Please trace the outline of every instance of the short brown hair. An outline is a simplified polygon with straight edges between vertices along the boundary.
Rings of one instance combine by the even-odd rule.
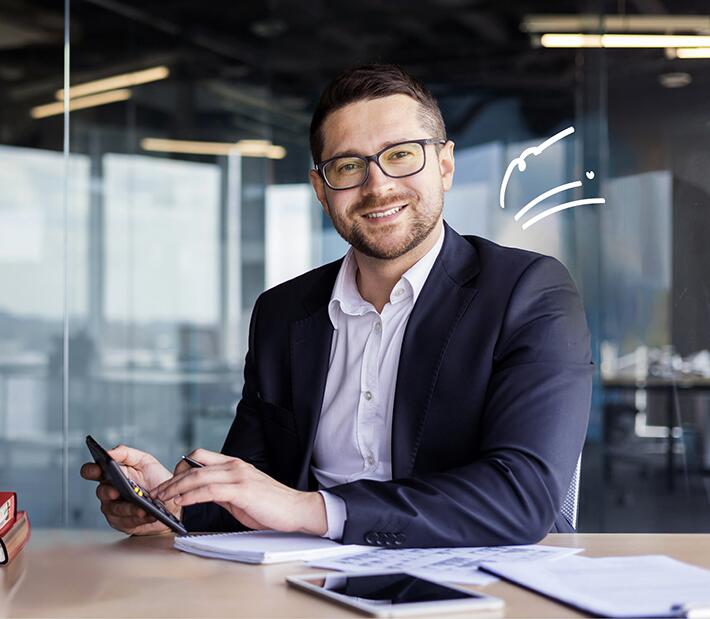
[[[369,64],[354,67],[341,72],[326,88],[321,96],[310,125],[310,146],[314,163],[319,163],[322,154],[324,143],[322,127],[329,114],[353,102],[375,99],[398,94],[405,94],[420,103],[419,119],[423,126],[432,131],[431,137],[440,137],[446,140],[446,132],[442,114],[435,98],[424,84],[405,71],[400,66],[391,64]]]

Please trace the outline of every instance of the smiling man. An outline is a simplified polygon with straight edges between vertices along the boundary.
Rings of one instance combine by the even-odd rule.
[[[451,188],[454,174],[454,150],[435,99],[424,86],[396,65],[368,65],[343,72],[324,91],[311,125],[311,145],[315,166],[309,177],[321,205],[351,249],[345,257],[262,293],[252,315],[242,397],[221,454],[199,449],[189,455],[206,466],[194,469],[181,462],[172,474],[150,455],[122,445],[111,451],[138,483],[153,490],[191,530],[226,531],[249,528],[307,532],[350,543],[406,547],[491,545],[536,542],[549,532],[573,530],[561,510],[585,437],[590,404],[592,368],[586,322],[578,294],[565,268],[552,258],[457,234],[443,222],[444,193]],[[102,482],[96,490],[107,518],[114,527],[131,533],[146,534],[168,530],[135,506],[121,501],[113,488]],[[81,473],[89,479],[99,479],[97,466],[86,464]]]

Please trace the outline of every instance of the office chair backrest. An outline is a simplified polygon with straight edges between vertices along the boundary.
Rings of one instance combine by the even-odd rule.
[[[561,512],[575,529],[577,525],[578,499],[579,497],[579,485],[581,462],[581,453],[577,465],[561,508]]]

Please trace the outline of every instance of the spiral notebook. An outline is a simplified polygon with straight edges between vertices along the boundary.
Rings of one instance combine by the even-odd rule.
[[[229,560],[247,563],[260,564],[296,561],[307,561],[340,556],[370,550],[371,547],[363,545],[344,545],[325,538],[297,533],[287,533],[272,531],[250,531],[244,532],[183,536],[175,538],[174,547],[179,550],[205,557]]]

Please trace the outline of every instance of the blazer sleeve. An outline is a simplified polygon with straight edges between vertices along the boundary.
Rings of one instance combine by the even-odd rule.
[[[590,408],[593,367],[585,315],[578,293],[566,269],[553,258],[539,257],[523,271],[511,293],[495,349],[481,422],[481,443],[471,462],[458,468],[388,481],[359,480],[327,489],[345,501],[347,514],[342,543],[391,544],[415,547],[498,545],[536,543],[550,531],[563,501],[584,442]]]
[[[248,346],[244,369],[244,383],[241,399],[237,406],[236,415],[220,453],[245,460],[265,472],[269,473],[264,447],[262,428],[258,412],[258,391],[254,357],[255,351],[254,341],[259,305],[258,299],[253,310],[250,322]],[[208,531],[221,532],[240,531],[248,529],[226,510],[213,502],[184,507],[182,521],[188,531]]]

